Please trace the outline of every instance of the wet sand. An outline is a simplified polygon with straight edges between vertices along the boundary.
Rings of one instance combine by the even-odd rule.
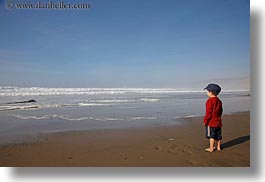
[[[38,135],[30,138],[21,143],[4,145],[0,145],[0,166],[95,166],[93,167],[102,166],[118,167],[129,166],[154,167],[166,166],[179,167],[208,167],[217,166],[226,167],[230,166],[239,167],[250,167],[250,112],[244,112],[223,116],[223,130],[222,151],[216,151],[212,153],[205,152],[204,148],[208,147],[208,141],[205,137],[204,127],[202,124],[202,117],[186,118],[183,125],[169,126],[159,126],[129,129],[89,131],[76,131]]]

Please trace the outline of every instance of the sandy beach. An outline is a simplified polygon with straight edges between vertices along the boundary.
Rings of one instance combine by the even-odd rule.
[[[223,130],[222,151],[216,151],[212,153],[205,152],[204,148],[208,147],[208,141],[205,137],[204,127],[202,123],[202,117],[198,117],[186,118],[183,125],[169,126],[159,126],[129,129],[109,130],[83,131],[76,131],[45,134],[30,137],[22,143],[0,145],[0,166],[91,166],[95,167],[100,166],[121,166],[130,166],[153,167],[163,166],[190,167],[210,167],[214,166],[231,167],[250,167],[250,112],[244,112],[223,116]]]

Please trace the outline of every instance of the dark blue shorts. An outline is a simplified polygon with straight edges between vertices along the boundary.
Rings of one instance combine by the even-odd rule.
[[[222,138],[222,131],[221,127],[213,127],[205,126],[206,130],[206,138],[210,139],[211,138],[215,139],[216,140],[221,140]]]

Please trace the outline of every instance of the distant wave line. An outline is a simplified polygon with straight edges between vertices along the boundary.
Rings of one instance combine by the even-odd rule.
[[[110,94],[110,95],[117,94],[158,94],[183,93],[198,93],[205,92],[202,90],[179,89],[169,88],[51,88],[31,87],[27,88],[21,87],[0,87],[0,96],[38,96],[59,95],[89,95]],[[249,90],[243,90],[224,90],[221,92],[237,92],[248,91],[249,93]]]

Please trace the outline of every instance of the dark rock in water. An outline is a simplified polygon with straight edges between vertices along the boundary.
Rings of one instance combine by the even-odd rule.
[[[38,102],[36,100],[32,99],[31,100],[25,101],[16,102],[8,103],[6,104],[16,104],[25,103],[29,103]]]
[[[32,99],[25,102],[28,102],[26,103],[37,102],[36,100]]]

